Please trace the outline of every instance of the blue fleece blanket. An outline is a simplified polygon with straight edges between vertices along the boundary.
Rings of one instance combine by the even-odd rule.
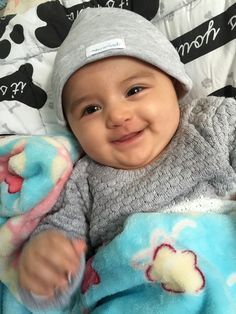
[[[83,280],[77,290],[73,289],[73,301],[69,309],[59,310],[54,310],[33,311],[33,313],[62,314],[119,314],[123,313],[130,314],[152,314],[156,313],[167,314],[172,314],[177,312],[181,314],[236,314],[236,211],[232,210],[227,214],[179,214],[141,213],[130,216],[125,223],[124,230],[113,239],[110,243],[99,249],[95,255],[87,261]],[[66,291],[65,298],[71,301],[71,294]]]
[[[78,151],[77,144],[73,138],[67,134],[53,136],[11,136],[0,138],[0,314],[37,314],[41,311],[28,311],[26,307],[19,302],[17,272],[17,264],[21,248],[41,219],[46,213],[50,211],[57,199],[63,187],[70,175],[75,161],[78,157]],[[70,314],[70,309],[47,311],[47,314]]]
[[[80,289],[80,294],[75,314],[80,307],[81,313],[106,314],[134,313],[145,314],[159,313],[170,314],[176,313],[185,314],[232,314],[236,312],[236,215],[213,214],[193,215],[145,213],[133,215],[129,218],[122,233],[117,236],[112,242],[99,250],[93,258],[88,261],[83,282]]]

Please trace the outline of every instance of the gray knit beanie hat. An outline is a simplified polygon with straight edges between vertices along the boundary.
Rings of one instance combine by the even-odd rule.
[[[192,83],[185,71],[184,66],[181,62],[178,54],[176,50],[170,42],[152,23],[136,13],[127,10],[116,8],[88,8],[81,11],[79,15],[74,22],[68,35],[58,50],[55,61],[52,79],[52,89],[54,93],[54,101],[58,122],[65,125],[65,122],[62,105],[62,93],[65,83],[74,72],[89,63],[113,56],[130,56],[141,60],[153,65],[174,78],[179,82],[179,88],[178,93],[179,97],[183,96],[191,89]]]

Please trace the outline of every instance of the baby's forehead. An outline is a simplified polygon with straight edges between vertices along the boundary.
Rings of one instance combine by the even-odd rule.
[[[70,81],[82,79],[86,76],[91,76],[91,80],[95,75],[102,75],[104,71],[111,74],[109,77],[111,78],[115,76],[117,70],[122,73],[123,70],[124,75],[131,76],[131,77],[135,76],[145,76],[149,73],[153,73],[160,72],[165,75],[170,76],[168,74],[161,70],[157,67],[149,63],[134,57],[126,56],[121,56],[117,55],[119,56],[114,56],[101,59],[87,64],[74,71],[68,78],[64,86]]]

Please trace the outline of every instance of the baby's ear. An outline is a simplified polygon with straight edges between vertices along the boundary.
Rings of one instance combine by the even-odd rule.
[[[178,82],[176,79],[177,78],[170,77],[175,89],[177,88]]]
[[[184,91],[181,83],[175,78],[171,77],[172,82],[176,92],[178,99],[182,97],[184,95]]]

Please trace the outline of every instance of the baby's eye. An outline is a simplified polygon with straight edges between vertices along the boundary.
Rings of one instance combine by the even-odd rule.
[[[143,87],[141,86],[136,86],[132,88],[128,91],[127,96],[128,97],[129,97],[142,91],[143,89]]]
[[[102,109],[101,108],[99,105],[90,105],[86,107],[83,111],[83,116],[86,115],[90,115]]]

